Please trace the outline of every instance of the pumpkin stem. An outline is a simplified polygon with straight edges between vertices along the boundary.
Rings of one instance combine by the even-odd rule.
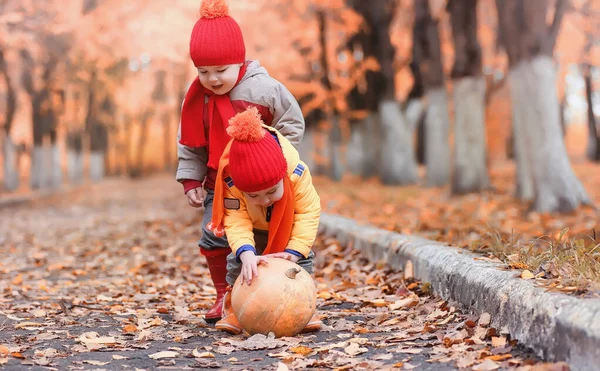
[[[300,273],[300,269],[296,268],[291,268],[286,271],[286,276],[291,279],[295,279],[297,274]]]

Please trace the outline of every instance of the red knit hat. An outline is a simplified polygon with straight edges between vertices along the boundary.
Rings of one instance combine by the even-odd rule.
[[[200,17],[193,28],[190,40],[190,56],[195,66],[216,66],[240,63],[245,62],[245,46],[241,30],[237,22],[229,16],[229,10],[225,0],[203,0],[200,9]]]
[[[261,126],[262,122],[261,117],[256,107],[251,107],[229,119],[229,125],[227,132],[233,140],[230,146],[228,172],[235,186],[243,192],[255,192],[262,191],[274,186],[287,175],[287,163],[282,149],[274,136]]]

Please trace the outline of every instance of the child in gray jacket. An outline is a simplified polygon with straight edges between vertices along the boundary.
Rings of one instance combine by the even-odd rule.
[[[295,98],[280,82],[271,77],[257,61],[246,61],[245,56],[245,47],[240,27],[230,15],[225,0],[203,0],[200,11],[200,17],[193,29],[190,41],[190,56],[198,71],[198,78],[193,81],[186,94],[182,109],[181,121],[177,139],[179,161],[176,178],[183,186],[189,205],[196,208],[203,207],[202,235],[198,243],[201,254],[206,257],[208,268],[217,293],[216,303],[205,315],[206,322],[213,323],[221,318],[224,295],[227,289],[226,274],[227,256],[231,251],[226,238],[222,233],[215,234],[207,230],[206,226],[211,221],[215,182],[220,158],[230,138],[226,132],[228,119],[252,106],[257,108],[265,124],[274,127],[294,145],[298,145],[303,136],[305,124],[301,110]]]

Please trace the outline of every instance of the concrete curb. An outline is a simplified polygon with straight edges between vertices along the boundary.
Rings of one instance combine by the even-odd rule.
[[[529,281],[518,278],[514,271],[505,271],[498,269],[498,264],[474,259],[477,255],[464,250],[421,238],[403,235],[360,224],[351,219],[323,213],[319,228],[320,234],[337,239],[341,244],[351,244],[373,262],[383,261],[396,269],[403,269],[409,259],[413,264],[415,278],[431,283],[433,291],[443,299],[455,301],[467,310],[478,313],[489,312],[492,318],[492,324],[498,328],[505,325],[512,336],[531,348],[542,358],[551,361],[567,361],[573,370],[600,370],[600,299],[581,299],[558,293],[550,293]]]

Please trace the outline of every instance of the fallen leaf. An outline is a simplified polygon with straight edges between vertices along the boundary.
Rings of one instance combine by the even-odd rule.
[[[474,352],[470,352],[464,357],[458,360],[456,366],[459,368],[466,368],[472,366],[477,360],[477,356]]]
[[[368,349],[363,347],[360,347],[360,345],[356,343],[351,343],[350,345],[345,348],[344,349],[344,350],[348,355],[353,356],[364,353],[368,351]]]
[[[281,362],[278,362],[278,365],[276,371],[287,371],[289,370],[288,366]]]
[[[410,370],[414,369],[418,367],[418,365],[413,365],[407,362],[405,364],[404,362],[402,367],[405,369]]]
[[[217,353],[227,355],[231,354],[234,350],[235,352],[235,348],[230,346],[220,346],[214,351]]]
[[[57,350],[53,348],[48,348],[40,351],[36,351],[35,354],[36,357],[40,357],[51,358],[55,357],[59,354]]]
[[[33,328],[43,326],[43,324],[34,322],[22,322],[20,323],[19,323],[14,326],[16,329],[29,328]]]
[[[194,357],[199,358],[216,358],[216,357],[213,353],[209,352],[204,352],[200,353],[197,349],[194,349],[192,353]]]
[[[375,299],[377,300],[366,301],[365,303],[371,306],[378,307],[383,307],[387,306],[387,301],[386,303],[385,299]]]
[[[512,358],[512,355],[510,354],[497,354],[499,355],[493,355],[485,358],[495,361],[501,361]]]
[[[18,352],[11,352],[11,356],[18,359],[25,359],[25,357],[22,353]]]
[[[489,359],[485,359],[483,362],[472,367],[473,370],[478,371],[492,371],[498,369],[500,366],[495,362]]]
[[[506,346],[507,341],[505,337],[492,337],[491,341],[492,345],[492,347],[502,347]]]
[[[526,280],[535,278],[535,276],[532,272],[528,270],[524,270],[521,274],[521,278]]]
[[[172,351],[162,351],[149,355],[149,357],[153,359],[172,358],[176,357],[180,354],[178,352]]]
[[[480,326],[487,327],[491,322],[491,315],[488,313],[482,313],[478,321],[478,323]]]
[[[389,360],[393,358],[393,355],[390,353],[386,354],[379,354],[371,358],[371,359],[376,360]]]
[[[12,280],[12,284],[15,285],[21,285],[23,282],[23,277],[22,273],[20,273]]]
[[[412,354],[419,354],[423,352],[423,349],[421,348],[409,348],[407,349],[399,349],[396,351],[397,353]]]
[[[114,355],[111,357],[115,360],[122,360],[129,359],[129,357],[127,357],[119,355]]]
[[[291,352],[305,356],[312,353],[314,350],[311,348],[304,346],[296,346],[298,347],[293,347],[289,349]]]
[[[41,358],[35,359],[34,362],[37,365],[42,366],[46,366],[50,365],[52,361],[50,359],[43,357]]]
[[[35,310],[31,310],[30,312],[33,316],[37,318],[46,317],[47,313],[45,310],[39,309],[33,309]]]
[[[0,365],[4,365],[4,364],[8,363],[8,358],[6,358],[0,357]]]
[[[417,295],[413,294],[405,298],[399,300],[389,305],[389,309],[392,310],[396,310],[401,308],[405,308],[412,307],[419,303],[419,299]]]
[[[10,351],[9,352],[9,348],[3,345],[0,345],[0,356],[4,356],[8,355]]]
[[[138,331],[138,327],[132,324],[127,324],[129,325],[124,326],[123,331],[123,333],[134,333]]]

